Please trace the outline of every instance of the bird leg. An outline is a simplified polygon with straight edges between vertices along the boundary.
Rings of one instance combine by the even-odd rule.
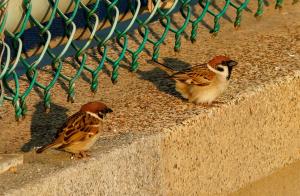
[[[72,156],[73,158],[78,159],[86,158],[91,156],[89,152],[87,151],[82,151],[78,153],[73,153]]]
[[[207,108],[212,107],[214,105],[211,103],[202,103],[201,105]]]
[[[214,101],[212,104],[212,106],[219,107],[225,104],[225,102],[218,101]]]
[[[218,101],[214,101],[213,104],[218,104],[216,105],[220,104],[220,105],[225,103],[226,102]]]
[[[91,156],[88,151],[83,151],[79,153],[82,157],[82,158],[86,158]]]
[[[73,153],[71,157],[71,159],[75,159],[73,158],[77,159],[81,159],[83,157],[79,154],[81,153]]]

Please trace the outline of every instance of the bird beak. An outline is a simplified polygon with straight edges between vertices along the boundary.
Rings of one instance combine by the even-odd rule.
[[[112,109],[108,108],[105,110],[105,114],[108,113],[112,113],[114,111]]]
[[[235,61],[231,60],[227,62],[227,64],[229,67],[233,67],[237,65],[238,63]]]

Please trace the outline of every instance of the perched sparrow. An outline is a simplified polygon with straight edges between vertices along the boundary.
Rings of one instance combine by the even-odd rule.
[[[80,111],[70,116],[60,129],[58,130],[56,138],[53,142],[38,149],[36,153],[40,153],[49,148],[54,148],[63,150],[71,153],[77,157],[80,158],[87,156],[86,152],[98,139],[102,132],[103,125],[102,121],[106,114],[113,111],[104,104],[100,102],[89,102],[81,107]]]
[[[176,83],[176,90],[185,98],[192,102],[197,104],[201,103],[210,105],[216,98],[222,94],[227,87],[229,83],[229,81],[233,67],[238,63],[232,60],[228,57],[224,56],[216,56],[207,63],[194,66],[185,70],[177,72],[163,64],[155,61],[151,61],[159,65],[159,67],[166,71],[170,78],[174,79]]]

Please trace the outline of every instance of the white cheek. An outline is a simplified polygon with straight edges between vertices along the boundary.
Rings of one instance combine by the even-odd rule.
[[[222,76],[227,77],[229,73],[229,72],[227,67],[222,68],[225,70],[222,72],[221,73]]]
[[[225,69],[222,73],[223,76],[226,77],[228,76],[228,69]]]

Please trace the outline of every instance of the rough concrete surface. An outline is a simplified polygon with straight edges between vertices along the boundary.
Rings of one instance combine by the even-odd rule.
[[[221,31],[217,37],[212,37],[205,26],[200,26],[198,40],[193,45],[183,36],[181,53],[175,53],[172,48],[175,35],[170,35],[161,47],[160,58],[170,65],[180,69],[197,63],[206,61],[216,54],[227,54],[240,63],[233,72],[231,85],[224,95],[218,99],[221,103],[208,108],[203,106],[188,103],[175,93],[173,83],[164,78],[164,72],[146,62],[152,49],[149,45],[140,58],[140,70],[133,74],[127,71],[126,63],[120,67],[119,82],[113,86],[109,80],[110,66],[101,74],[99,91],[93,97],[89,91],[89,81],[85,76],[76,82],[76,102],[72,104],[65,101],[65,82],[61,81],[52,91],[52,111],[48,114],[42,113],[41,93],[38,89],[28,97],[29,113],[21,123],[14,122],[12,108],[7,104],[6,111],[1,111],[0,153],[24,152],[24,165],[19,167],[16,174],[8,173],[0,174],[0,192],[9,195],[64,195],[69,194],[116,195],[224,195],[231,193],[280,169],[299,160],[300,138],[300,21],[300,4],[291,6],[288,0],[282,11],[273,10],[273,4],[266,8],[264,16],[259,21],[252,16],[257,4],[250,2],[249,11],[245,12],[240,30],[234,31],[229,19],[234,17],[233,9],[221,22]],[[70,160],[69,154],[53,150],[48,151],[40,155],[34,153],[33,148],[51,141],[57,127],[86,100],[94,100],[101,99],[115,110],[106,120],[106,132],[92,150],[93,158],[85,160]],[[91,49],[88,62],[90,66],[97,66],[95,51]],[[49,81],[46,68],[40,75],[39,80],[45,82]],[[75,73],[66,62],[63,72],[70,74]],[[159,23],[153,24],[154,33],[160,33]],[[182,24],[181,15],[174,15],[176,23]],[[114,48],[109,54],[116,57],[118,48]],[[206,23],[211,25],[212,17],[206,16]],[[134,35],[130,41],[137,42],[141,39]],[[20,86],[23,88],[28,84],[24,83]]]
[[[275,195],[278,196],[287,196],[300,195],[299,185],[300,183],[300,172],[298,172],[300,169],[300,162],[298,161],[280,170],[275,172],[271,175],[255,182],[229,195],[232,196],[258,196],[256,195],[263,196]]]
[[[8,170],[13,169],[19,165],[23,164],[23,155],[21,154],[0,154],[0,174],[7,171]]]

